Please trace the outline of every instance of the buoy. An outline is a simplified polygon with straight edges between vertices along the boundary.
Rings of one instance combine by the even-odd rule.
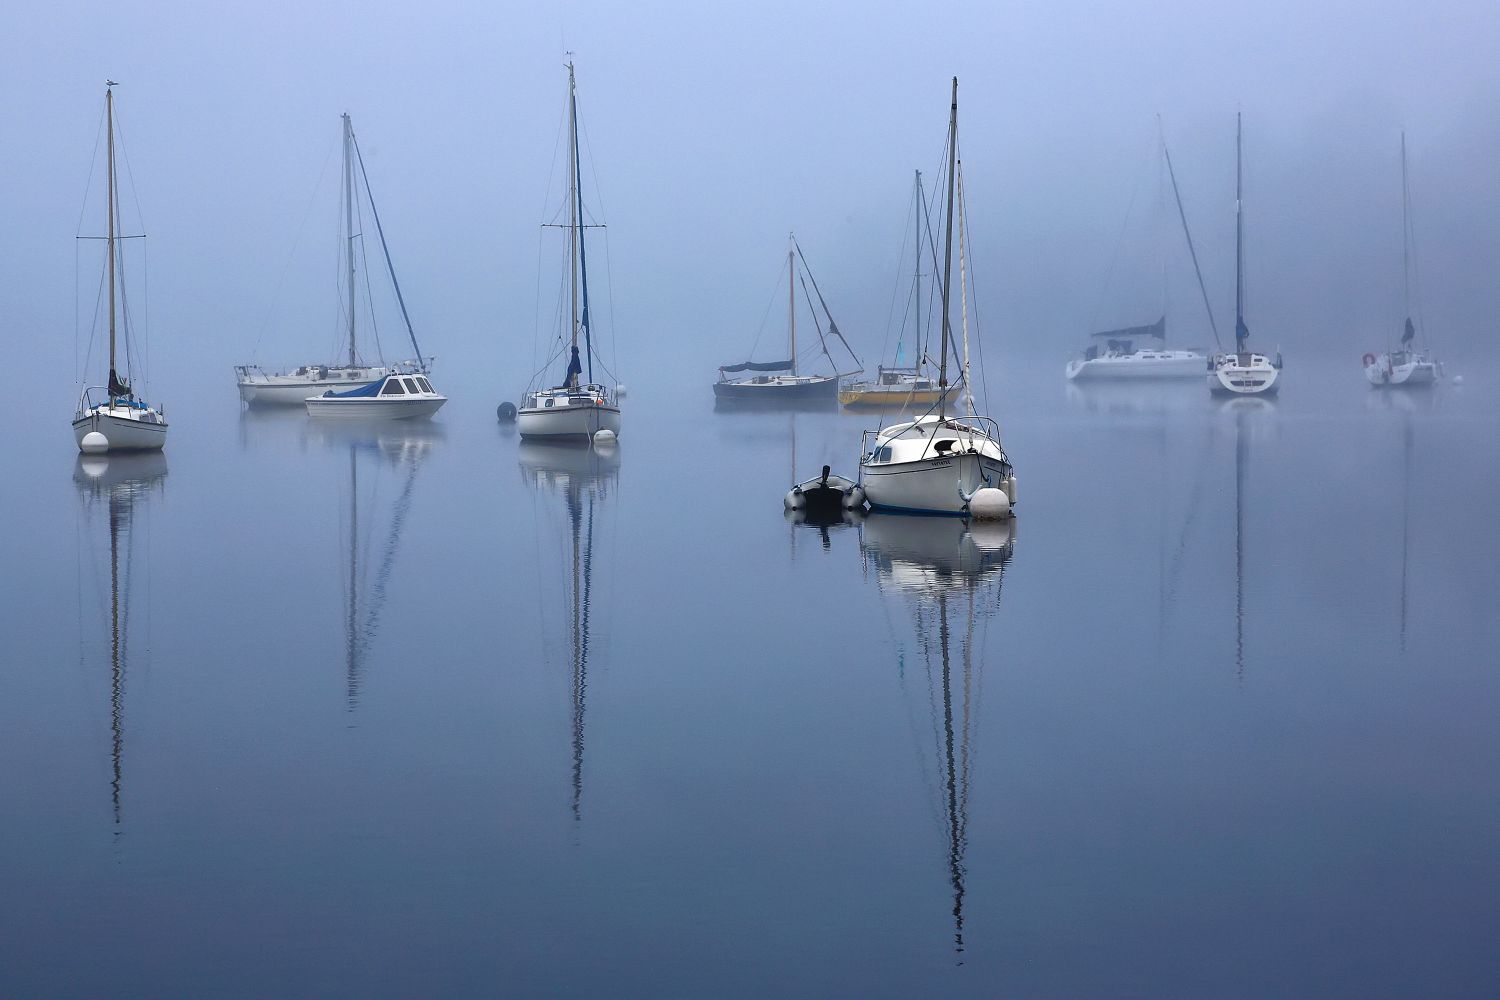
[[[614,444],[617,438],[616,433],[608,428],[602,428],[593,434],[593,439],[596,445],[606,446]]]
[[[497,418],[503,422],[512,422],[516,420],[517,416],[517,408],[513,403],[507,402],[502,402],[497,408]]]
[[[626,397],[626,387],[622,384],[618,384],[615,388],[616,400],[622,399]]]
[[[87,454],[99,454],[109,451],[109,441],[105,435],[97,431],[92,431],[84,435],[80,443],[80,450]]]
[[[1002,490],[991,487],[976,490],[969,502],[968,507],[970,515],[977,519],[986,520],[998,520],[1010,515],[1010,501],[1008,495]]]
[[[862,509],[866,503],[866,497],[865,492],[861,486],[855,485],[844,495],[843,502],[843,507],[847,510]]]
[[[807,500],[806,496],[800,488],[793,488],[784,497],[784,508],[787,510],[801,510],[805,508]]]

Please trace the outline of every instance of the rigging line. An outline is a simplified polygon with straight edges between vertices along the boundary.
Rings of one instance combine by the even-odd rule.
[[[819,303],[828,321],[829,331],[835,335],[856,364],[863,370],[864,364],[850,346],[839,330],[836,323],[806,260],[797,240],[793,236],[793,244],[796,249],[797,254],[803,265],[802,269],[806,276],[811,282]],[[828,353],[826,343],[823,349],[837,373],[837,365]],[[816,324],[816,312],[812,313]],[[804,291],[806,294],[806,287],[804,283]]]
[[[1194,243],[1191,237],[1169,150],[1163,136],[1161,146],[1162,152],[1166,165],[1184,234],[1194,268],[1195,274],[1216,346],[1222,352],[1223,348],[1210,300],[1202,274]]]
[[[1134,210],[1141,187],[1141,172],[1138,167],[1132,182],[1131,192],[1106,272],[1104,281],[1099,290],[1089,322],[1091,329],[1098,329],[1102,324],[1101,318],[1105,301],[1112,287],[1115,271],[1119,261],[1127,233],[1134,216]]]
[[[351,138],[364,186],[366,198],[369,202],[382,250],[392,282],[394,292],[415,353],[420,370],[427,372],[427,365],[421,353],[396,274],[370,186],[361,150],[351,127]]]
[[[608,228],[604,228],[605,254],[609,326],[610,365],[606,367],[601,358],[601,366],[605,368],[611,379],[618,386],[619,378],[614,369],[618,369],[618,338],[616,334],[612,270],[612,255]]]
[[[284,259],[268,304],[262,317],[251,353],[252,361],[258,356],[258,351],[272,317],[281,299],[280,293],[306,228],[314,206],[319,196],[334,147],[331,143],[327,151],[312,192],[304,209],[301,220],[294,235],[293,243],[290,251]]]
[[[898,292],[905,282],[903,273],[907,249],[908,225],[912,220],[912,214],[916,210],[913,203],[916,197],[914,189],[912,198],[908,199],[908,211],[902,227],[902,239],[896,265],[896,277],[891,286],[891,295],[881,349],[881,358],[891,357],[887,352],[889,347],[894,315],[894,306]],[[896,353],[898,358],[902,350],[906,325],[907,309],[902,314]],[[908,284],[907,308],[910,306],[914,293]],[[917,251],[918,261],[920,267],[920,247]]]
[[[780,283],[783,271],[779,261],[778,261],[775,284],[759,325],[754,342],[747,358],[753,360],[760,340],[764,333],[771,309],[779,301]]]
[[[88,208],[88,198],[94,174],[97,167],[97,156],[105,125],[105,108],[101,107],[100,113],[96,126],[96,133],[94,146],[91,154],[89,170],[86,179],[84,195],[80,209],[78,224],[75,231],[75,236],[81,236],[84,221]]]
[[[364,279],[365,302],[369,313],[369,323],[371,334],[381,366],[386,365],[379,333],[378,320],[369,274],[367,249],[363,229],[363,199],[355,199],[355,208],[357,216],[359,231],[357,235],[359,263]]]
[[[823,354],[829,361],[834,373],[837,374],[837,365],[830,353],[824,335],[822,326],[815,311],[809,309],[809,313],[814,323],[815,329],[818,334],[820,347]],[[805,297],[811,297],[807,287],[807,282],[803,273],[799,271],[798,278],[803,288]]]
[[[958,191],[962,244],[961,248],[968,263],[969,273],[978,273],[974,262],[970,229],[966,224],[967,216],[966,190],[963,184],[961,161],[959,161],[959,186]],[[979,379],[986,412],[990,413],[990,402],[988,394],[988,383],[983,354],[984,338],[976,334],[974,340],[979,372]],[[979,311],[977,289],[969,293],[974,313],[974,324],[976,331],[983,329]],[[973,394],[972,385],[964,387],[972,399]]]

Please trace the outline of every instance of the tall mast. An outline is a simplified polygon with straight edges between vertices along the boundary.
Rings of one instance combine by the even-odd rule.
[[[914,213],[914,239],[916,249],[914,279],[914,326],[916,354],[913,367],[915,372],[920,373],[924,352],[923,336],[924,330],[922,323],[921,309],[922,301],[921,294],[922,226],[924,204],[920,170],[916,170],[914,195],[916,202]]]
[[[1242,224],[1242,114],[1237,111],[1236,152],[1236,343],[1237,352],[1244,353],[1244,340],[1248,332],[1243,319],[1243,291],[1242,258],[1243,247]]]
[[[788,314],[789,346],[791,365],[791,371],[794,377],[797,373],[797,350],[795,316],[795,276],[794,271],[793,248],[789,244],[788,255],[788,281],[789,287]],[[789,243],[795,239],[789,233]]]
[[[592,360],[591,325],[587,279],[586,252],[584,232],[586,227],[584,222],[582,196],[581,169],[576,102],[576,86],[574,81],[572,64],[570,62],[570,109],[574,195],[572,201],[576,210],[577,274],[578,287],[581,292],[581,320],[575,320],[574,345],[577,341],[577,325],[582,326],[585,341],[586,369],[589,383],[593,383],[592,370]]]
[[[116,175],[113,127],[112,87],[107,87],[106,95],[107,111],[107,233],[109,325],[109,383],[108,393],[113,396],[119,383],[116,370]]]
[[[949,293],[951,285],[951,265],[955,180],[956,149],[957,97],[958,82],[955,75],[952,82],[952,97],[950,117],[947,216],[946,225],[941,336],[942,340],[939,381],[939,418],[946,417],[947,379],[947,352],[950,335],[949,322]]]
[[[352,136],[352,124],[350,116],[347,112],[342,115],[343,129],[343,157],[345,194],[346,248],[346,267],[348,287],[348,363],[350,367],[356,366],[356,319],[355,315],[356,301],[354,235],[354,182],[351,150]]]
[[[576,103],[574,65],[569,61],[568,96],[569,119],[570,125],[568,190],[569,206],[569,268],[570,290],[571,345],[575,350],[578,345],[579,311],[578,240],[580,221],[579,210]]]
[[[1409,323],[1411,310],[1410,305],[1409,279],[1410,269],[1409,258],[1410,252],[1409,189],[1408,182],[1406,145],[1404,129],[1401,134],[1402,197],[1403,247],[1403,310]]]

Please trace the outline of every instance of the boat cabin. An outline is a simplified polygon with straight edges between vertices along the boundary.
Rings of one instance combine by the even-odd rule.
[[[523,405],[526,408],[543,408],[607,405],[607,389],[601,384],[588,384],[580,386],[559,387],[539,391],[527,396]]]

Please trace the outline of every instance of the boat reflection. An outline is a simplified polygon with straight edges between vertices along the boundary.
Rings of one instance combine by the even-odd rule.
[[[80,496],[80,611],[79,634],[81,660],[90,666],[98,654],[88,637],[102,631],[107,634],[110,687],[110,789],[111,811],[116,834],[121,833],[125,739],[125,697],[128,668],[133,655],[131,603],[134,591],[149,588],[149,573],[136,563],[149,560],[146,541],[137,543],[154,498],[163,492],[167,466],[163,452],[156,451],[95,456],[79,455],[73,477]],[[109,592],[105,607],[91,607],[90,596],[102,597],[102,582],[107,577]],[[100,517],[107,532],[107,547],[99,545]]]
[[[400,544],[401,535],[412,506],[417,473],[430,452],[445,437],[442,425],[429,422],[331,423],[305,421],[303,432],[307,441],[326,447],[331,454],[346,458],[345,473],[341,476],[340,569],[345,647],[344,662],[347,709],[356,709],[366,671],[366,662],[376,638]]]
[[[1202,382],[1195,380],[1154,380],[1131,382],[1068,382],[1065,386],[1065,396],[1071,409],[1089,413],[1119,417],[1157,415],[1172,413],[1203,412]]]
[[[948,880],[952,892],[953,946],[959,965],[964,961],[967,829],[975,733],[978,727],[988,622],[998,609],[1005,568],[1015,549],[1015,520],[981,522],[942,517],[916,517],[873,513],[860,526],[862,553],[882,592],[903,602],[911,616],[911,630],[894,628],[899,680],[910,707],[925,706],[927,718],[921,721],[913,710],[912,726],[940,823]]]
[[[520,468],[525,482],[537,493],[535,536],[539,553],[554,552],[559,544],[565,547],[562,560],[540,557],[537,572],[544,658],[549,662],[558,655],[560,638],[569,672],[571,729],[570,808],[575,824],[581,822],[585,758],[585,717],[594,630],[599,609],[595,602],[596,524],[601,534],[605,529],[595,514],[609,503],[611,492],[618,483],[620,456],[618,446],[572,445],[522,440],[518,446]],[[563,521],[558,521],[558,508],[547,502],[560,496]],[[554,617],[561,608],[566,621],[559,623]]]

